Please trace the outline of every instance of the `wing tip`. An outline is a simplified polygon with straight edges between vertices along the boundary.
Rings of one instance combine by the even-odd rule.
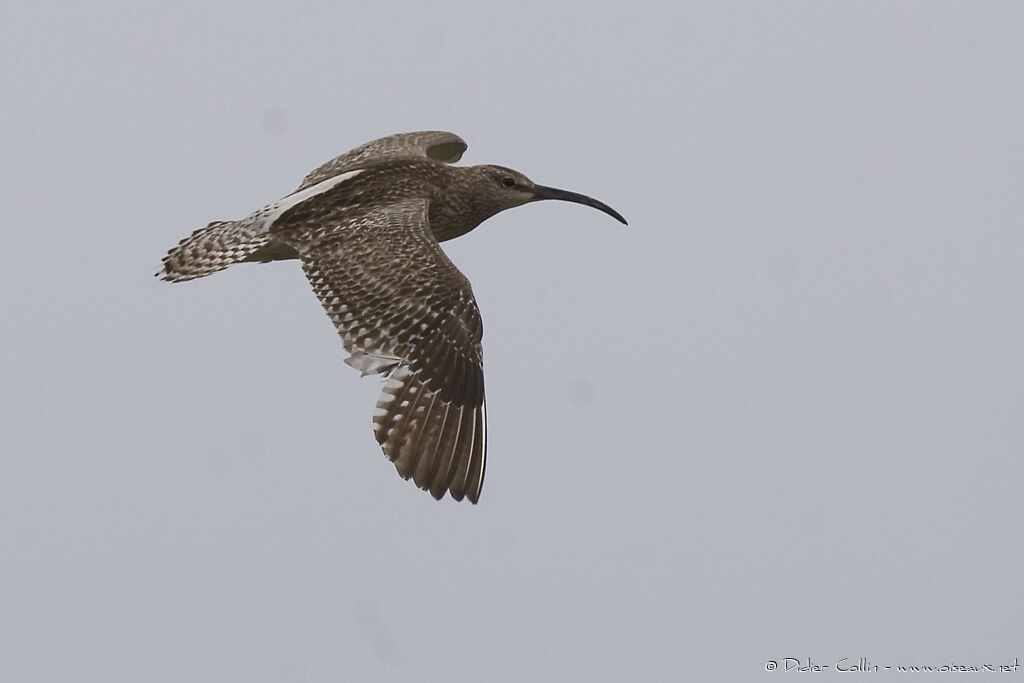
[[[384,454],[394,465],[399,476],[406,480],[412,479],[417,487],[429,493],[436,500],[441,500],[446,494],[456,501],[467,499],[474,505],[478,504],[483,485],[486,460],[486,411],[483,403],[478,407],[463,407],[454,428],[447,418],[449,410],[419,409],[434,405],[440,398],[412,375],[408,366],[403,364],[393,370],[381,391],[373,415],[374,435]],[[437,450],[442,447],[450,449],[450,455],[443,457]],[[441,424],[426,424],[441,418]]]

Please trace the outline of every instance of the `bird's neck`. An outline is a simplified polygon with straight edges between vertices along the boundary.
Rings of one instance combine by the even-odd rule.
[[[453,167],[449,166],[444,168],[447,182],[440,185],[437,194],[431,201],[429,211],[429,219],[432,232],[438,241],[446,241],[465,234],[474,229],[484,221],[499,212],[503,207],[494,205],[486,194],[470,191],[473,183],[479,183],[480,179],[472,167]]]

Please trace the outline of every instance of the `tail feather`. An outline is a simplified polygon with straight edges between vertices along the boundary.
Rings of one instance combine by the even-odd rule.
[[[197,230],[184,239],[165,256],[156,276],[168,281],[183,281],[205,276],[223,269],[230,265],[247,259],[269,242],[267,232],[255,233],[251,221],[218,221]]]

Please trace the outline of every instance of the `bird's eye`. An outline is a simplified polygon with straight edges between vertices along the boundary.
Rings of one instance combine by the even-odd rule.
[[[511,177],[503,177],[501,181],[504,186],[510,188],[515,186],[515,179]]]

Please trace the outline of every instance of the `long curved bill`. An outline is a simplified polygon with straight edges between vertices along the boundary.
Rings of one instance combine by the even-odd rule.
[[[616,211],[607,205],[595,199],[585,195],[555,188],[539,185],[534,185],[534,200],[545,200],[550,199],[566,201],[582,204],[599,210],[611,216],[622,223],[627,225],[627,221]]]

